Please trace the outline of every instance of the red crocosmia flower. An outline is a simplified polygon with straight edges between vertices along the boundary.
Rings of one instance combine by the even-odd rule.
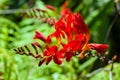
[[[53,59],[56,64],[61,64],[62,63],[62,59],[61,61],[57,54],[58,50],[57,46],[50,46],[52,47],[46,46],[46,48],[43,52],[44,57],[40,60],[39,65],[41,65],[46,59],[46,64],[47,66],[52,59]]]
[[[40,60],[39,65],[41,65],[45,60],[47,65],[48,64],[50,64],[48,63],[52,60],[57,64],[61,64],[62,62],[63,57],[64,59],[65,57],[66,61],[70,61],[73,56],[76,52],[77,52],[81,53],[79,55],[80,58],[84,58],[84,53],[89,50],[96,50],[98,53],[99,54],[105,51],[108,47],[108,45],[107,44],[103,44],[89,43],[90,37],[90,33],[88,28],[83,19],[79,13],[71,13],[70,10],[67,9],[65,5],[64,7],[64,11],[63,9],[62,17],[54,24],[55,30],[52,34],[48,35],[48,36],[46,39],[41,33],[37,32],[36,31],[35,39],[39,39],[45,42],[46,46],[46,47],[43,51],[43,55],[44,57]],[[51,38],[54,37],[55,37],[58,43],[59,44],[57,44],[53,46],[49,45],[51,44]],[[61,40],[64,39],[65,39],[65,42]]]
[[[106,44],[101,44],[91,43],[87,45],[89,49],[96,50],[98,53],[99,54],[103,52],[107,49],[108,49],[108,45]]]

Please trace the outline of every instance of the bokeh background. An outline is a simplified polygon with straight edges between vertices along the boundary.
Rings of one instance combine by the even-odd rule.
[[[0,0],[0,80],[109,80],[109,72],[110,66],[106,61],[102,61],[100,60],[96,57],[91,57],[82,59],[82,60],[77,57],[73,57],[71,61],[69,62],[64,61],[61,65],[57,65],[52,62],[48,65],[43,64],[43,65],[39,67],[38,64],[39,60],[33,58],[28,56],[15,54],[14,50],[13,49],[18,47],[20,46],[24,46],[25,44],[29,46],[32,41],[33,43],[33,37],[35,34],[35,30],[41,31],[44,35],[48,35],[49,34],[54,30],[53,27],[47,24],[42,22],[42,19],[37,19],[39,18],[32,16],[33,17],[26,16],[29,14],[22,14],[26,11],[32,8],[36,8],[45,9],[45,5],[48,4],[54,6],[57,12],[57,15],[53,13],[50,12],[50,15],[59,19],[60,17],[60,13],[61,7],[65,1],[66,0]],[[120,1],[118,0],[114,0],[118,3],[116,3],[112,0],[68,0],[68,4],[67,7],[73,12],[77,12],[81,13],[81,14],[89,28],[91,34],[91,38],[90,42],[101,43],[105,43],[109,45],[109,49],[106,53],[108,59],[114,60],[113,69],[113,80],[119,80],[120,78],[120,63],[119,65],[120,59],[120,14],[118,15],[119,10],[120,12]]]

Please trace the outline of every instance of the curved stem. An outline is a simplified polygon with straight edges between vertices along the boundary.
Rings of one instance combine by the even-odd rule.
[[[113,26],[117,19],[118,15],[116,15],[113,20],[108,29],[104,42],[105,44],[107,42],[110,32]]]

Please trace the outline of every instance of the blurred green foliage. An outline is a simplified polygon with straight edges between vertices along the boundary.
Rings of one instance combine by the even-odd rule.
[[[42,20],[36,18],[32,18],[21,16],[21,13],[15,13],[13,14],[0,14],[0,80],[109,80],[109,72],[107,71],[101,71],[92,76],[88,78],[84,77],[88,74],[102,66],[101,62],[95,57],[96,58],[86,58],[82,60],[78,59],[79,58],[74,57],[69,63],[64,61],[62,65],[57,65],[52,62],[47,66],[45,65],[40,66],[42,67],[38,67],[37,63],[40,61],[30,57],[18,55],[13,52],[13,48],[14,48],[25,45],[25,44],[29,45],[33,41],[33,37],[35,33],[35,29],[41,32],[45,35],[47,36],[49,34],[54,31],[53,27],[49,25],[46,23],[42,23]],[[104,42],[108,28],[112,21],[110,18],[112,17],[110,16],[114,16],[114,4],[112,0],[75,0],[73,4],[73,0],[68,0],[68,7],[74,12],[80,12],[89,27],[91,34],[91,42],[101,43],[105,43]],[[0,0],[0,10],[11,9],[22,9],[39,8],[43,9],[45,8],[45,4],[50,4],[54,6],[57,10],[58,13],[62,4],[64,3],[64,0],[57,0],[59,1],[53,0],[20,0],[16,1],[12,0]],[[120,64],[116,63],[115,62],[113,71],[114,75],[113,76],[113,80],[119,80],[120,76]],[[57,16],[59,18],[60,14],[54,14],[50,12],[49,12],[53,17]],[[104,68],[109,70],[110,66],[106,64],[103,66],[107,66]],[[107,43],[109,43],[112,47],[112,43],[109,39]],[[110,51],[112,51],[112,48],[110,48]],[[119,22],[118,25],[120,25]]]

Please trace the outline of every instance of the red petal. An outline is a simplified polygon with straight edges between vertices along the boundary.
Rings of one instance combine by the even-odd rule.
[[[84,32],[82,27],[83,27],[80,21],[80,17],[79,17],[75,14],[71,16],[73,16],[73,21],[74,27],[73,28],[75,32],[75,33],[79,34],[82,33],[83,35]]]
[[[73,52],[67,52],[66,55],[66,61],[68,61],[68,63],[71,59],[73,55]]]
[[[47,56],[48,52],[49,51],[45,49],[43,52],[43,55],[46,56]]]
[[[101,53],[108,49],[109,46],[106,44],[102,44],[90,43],[89,45],[88,43],[88,47],[91,49],[95,50],[99,53]]]
[[[86,35],[87,40],[88,42],[90,38],[90,34],[89,30],[82,17],[79,13],[74,13],[73,16],[73,23],[76,29],[74,29],[75,32],[77,30],[78,33],[81,33]]]
[[[47,38],[46,42],[49,44],[51,43],[51,36],[50,34]]]
[[[46,64],[47,66],[52,59],[52,56],[48,57],[47,56],[46,62]]]
[[[58,49],[57,46],[51,46],[48,51],[47,56],[54,55],[56,52],[57,54]]]
[[[46,42],[46,40],[45,36],[41,33],[37,31],[36,32],[36,33],[34,37],[34,39],[39,39],[43,41],[44,42]]]
[[[60,38],[60,33],[59,35],[58,31],[56,31],[50,36],[55,36],[56,38]]]
[[[49,51],[52,52],[56,53],[58,50],[57,46],[51,46]]]
[[[58,30],[57,32],[60,30],[64,30],[65,29],[65,25],[66,25],[64,21],[64,19],[66,18],[62,17],[55,23],[55,29]]]
[[[65,53],[64,49],[61,49],[60,51],[56,53],[56,57],[59,58],[64,58]]]
[[[79,16],[81,24],[82,24],[82,27],[84,31],[85,34],[86,32],[86,37],[88,41],[90,38],[90,34],[89,30],[82,17],[80,14],[77,14],[77,16]]]
[[[53,55],[53,59],[56,64],[62,64],[62,60],[61,60],[58,58],[57,58],[56,54],[54,57]]]

